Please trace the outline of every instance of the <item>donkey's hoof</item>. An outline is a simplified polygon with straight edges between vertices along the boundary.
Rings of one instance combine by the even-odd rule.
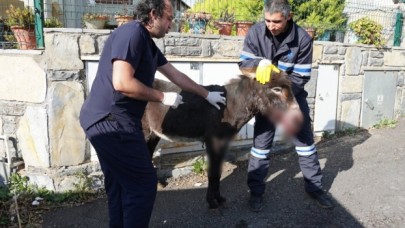
[[[223,216],[223,213],[220,208],[216,208],[214,209],[210,208],[209,211],[211,215],[216,216]]]
[[[215,209],[219,208],[219,204],[215,201],[213,202],[208,204],[209,206],[208,207],[211,211],[211,209]]]
[[[218,196],[217,201],[219,205],[219,207],[224,208],[228,208],[228,204],[227,203],[226,198],[222,197],[219,197]]]
[[[225,200],[224,202],[222,202],[218,205],[222,208],[227,209],[229,208],[228,205],[228,204]]]

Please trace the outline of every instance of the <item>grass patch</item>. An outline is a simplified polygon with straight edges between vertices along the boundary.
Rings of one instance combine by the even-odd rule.
[[[326,141],[329,140],[338,138],[346,136],[351,136],[355,135],[360,132],[364,131],[364,129],[358,128],[347,128],[347,129],[335,132],[336,133],[333,133],[329,131],[324,131],[322,135],[322,140]]]
[[[340,131],[339,131],[335,134],[339,137],[348,136],[352,136],[356,134],[362,130],[359,128],[347,128],[347,129]]]
[[[42,214],[47,211],[55,208],[78,205],[92,201],[102,195],[102,193],[91,189],[92,179],[81,173],[76,174],[77,181],[74,185],[75,187],[73,190],[60,193],[53,192],[44,188],[40,188],[35,185],[29,184],[28,178],[13,172],[10,177],[8,187],[0,187],[0,227],[42,227]],[[33,205],[34,201],[38,202],[38,205]]]
[[[399,121],[392,119],[384,118],[379,121],[381,122],[379,122],[373,126],[374,129],[389,128],[395,128],[398,122]]]
[[[205,160],[204,156],[202,156],[196,160],[192,165],[193,169],[192,169],[194,173],[201,175],[204,175],[208,169],[208,166],[206,161]]]

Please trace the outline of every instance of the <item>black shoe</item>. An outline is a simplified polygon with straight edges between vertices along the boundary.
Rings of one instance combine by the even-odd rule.
[[[260,196],[251,195],[249,200],[249,204],[250,208],[253,212],[258,212],[262,210],[263,206],[263,198],[264,197]]]
[[[319,206],[325,209],[330,209],[334,207],[334,205],[332,201],[328,195],[322,190],[316,190],[318,191],[311,192],[307,192],[308,195],[312,198],[316,200]]]

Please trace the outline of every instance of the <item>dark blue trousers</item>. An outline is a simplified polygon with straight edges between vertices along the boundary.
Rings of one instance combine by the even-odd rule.
[[[121,126],[116,120],[102,120],[89,128],[86,132],[88,138],[95,149],[105,178],[105,187],[108,199],[109,219],[109,227],[148,227],[154,203],[157,190],[157,176],[150,157],[142,131],[140,126],[136,128],[126,128]]]
[[[270,163],[269,155],[275,134],[275,127],[268,119],[261,115],[257,115],[255,118],[254,133],[254,140],[248,167],[248,178],[247,183],[250,189],[252,195],[260,196],[264,194],[265,188],[265,177],[267,176]],[[302,90],[297,94],[295,96],[297,101],[304,116],[304,124],[294,140],[299,158],[299,164],[304,177],[305,189],[306,191],[311,192],[322,189],[322,182],[321,184],[322,175],[314,143],[308,104],[306,100],[307,96],[307,91]]]

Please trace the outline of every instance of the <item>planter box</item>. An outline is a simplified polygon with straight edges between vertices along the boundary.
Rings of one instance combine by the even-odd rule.
[[[103,29],[105,26],[107,20],[105,19],[96,19],[92,20],[85,20],[84,22],[87,29]]]
[[[131,21],[133,21],[133,16],[116,16],[114,17],[116,21],[118,27],[122,25]]]

